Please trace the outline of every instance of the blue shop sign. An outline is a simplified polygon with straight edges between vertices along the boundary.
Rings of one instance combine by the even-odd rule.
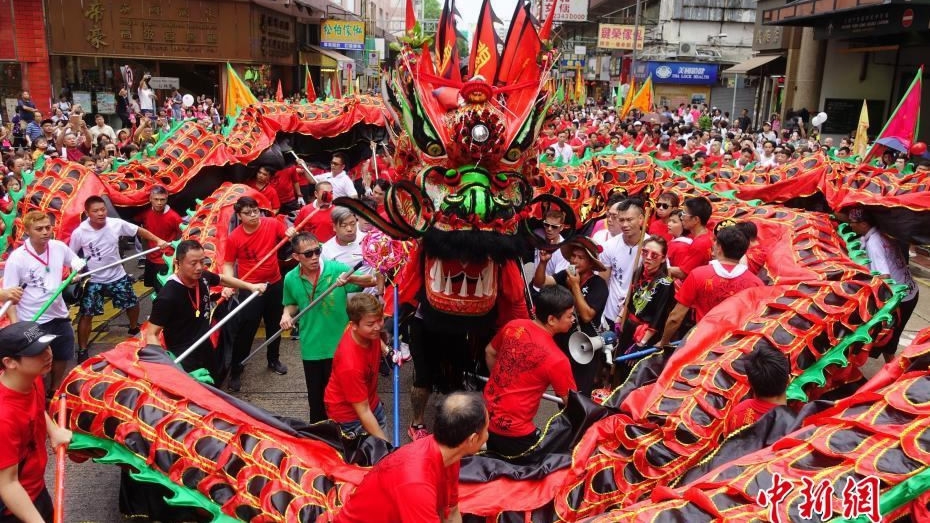
[[[651,75],[655,84],[694,84],[703,85],[716,84],[718,79],[718,64],[675,62],[657,62],[649,61],[647,68],[647,75]]]

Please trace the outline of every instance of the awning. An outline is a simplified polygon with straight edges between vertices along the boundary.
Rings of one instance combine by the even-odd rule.
[[[780,54],[774,55],[762,55],[753,57],[745,61],[735,65],[723,71],[723,74],[746,74],[779,58],[784,56]]]
[[[352,64],[354,68],[354,60],[342,54],[332,50],[313,45],[308,45],[303,47],[300,53],[300,62],[305,65],[329,68],[344,68],[346,64]]]

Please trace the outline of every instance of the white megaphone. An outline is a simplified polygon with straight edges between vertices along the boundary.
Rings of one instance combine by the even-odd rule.
[[[597,351],[603,350],[605,354],[607,363],[613,366],[613,358],[612,354],[617,342],[617,337],[615,333],[611,331],[606,331],[602,332],[597,336],[591,337],[580,331],[577,331],[570,336],[569,343],[569,350],[572,357],[576,362],[583,365],[590,363],[593,359]]]

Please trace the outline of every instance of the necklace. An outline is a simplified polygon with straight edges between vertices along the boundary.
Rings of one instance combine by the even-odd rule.
[[[195,281],[195,296],[192,300],[188,289],[187,296],[190,301],[191,301],[191,305],[194,310],[195,314],[195,318],[200,318],[201,314],[200,308],[200,304],[199,281]]]
[[[35,253],[30,250],[28,246],[28,242],[24,243],[24,248],[28,254],[44,266],[46,274],[50,272],[49,261],[50,263],[50,250],[49,246],[46,246],[45,255],[45,260],[43,260]]]

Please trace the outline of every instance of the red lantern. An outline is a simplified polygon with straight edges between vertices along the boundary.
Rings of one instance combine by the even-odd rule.
[[[927,151],[927,144],[924,142],[915,142],[910,148],[910,156],[923,156]]]

